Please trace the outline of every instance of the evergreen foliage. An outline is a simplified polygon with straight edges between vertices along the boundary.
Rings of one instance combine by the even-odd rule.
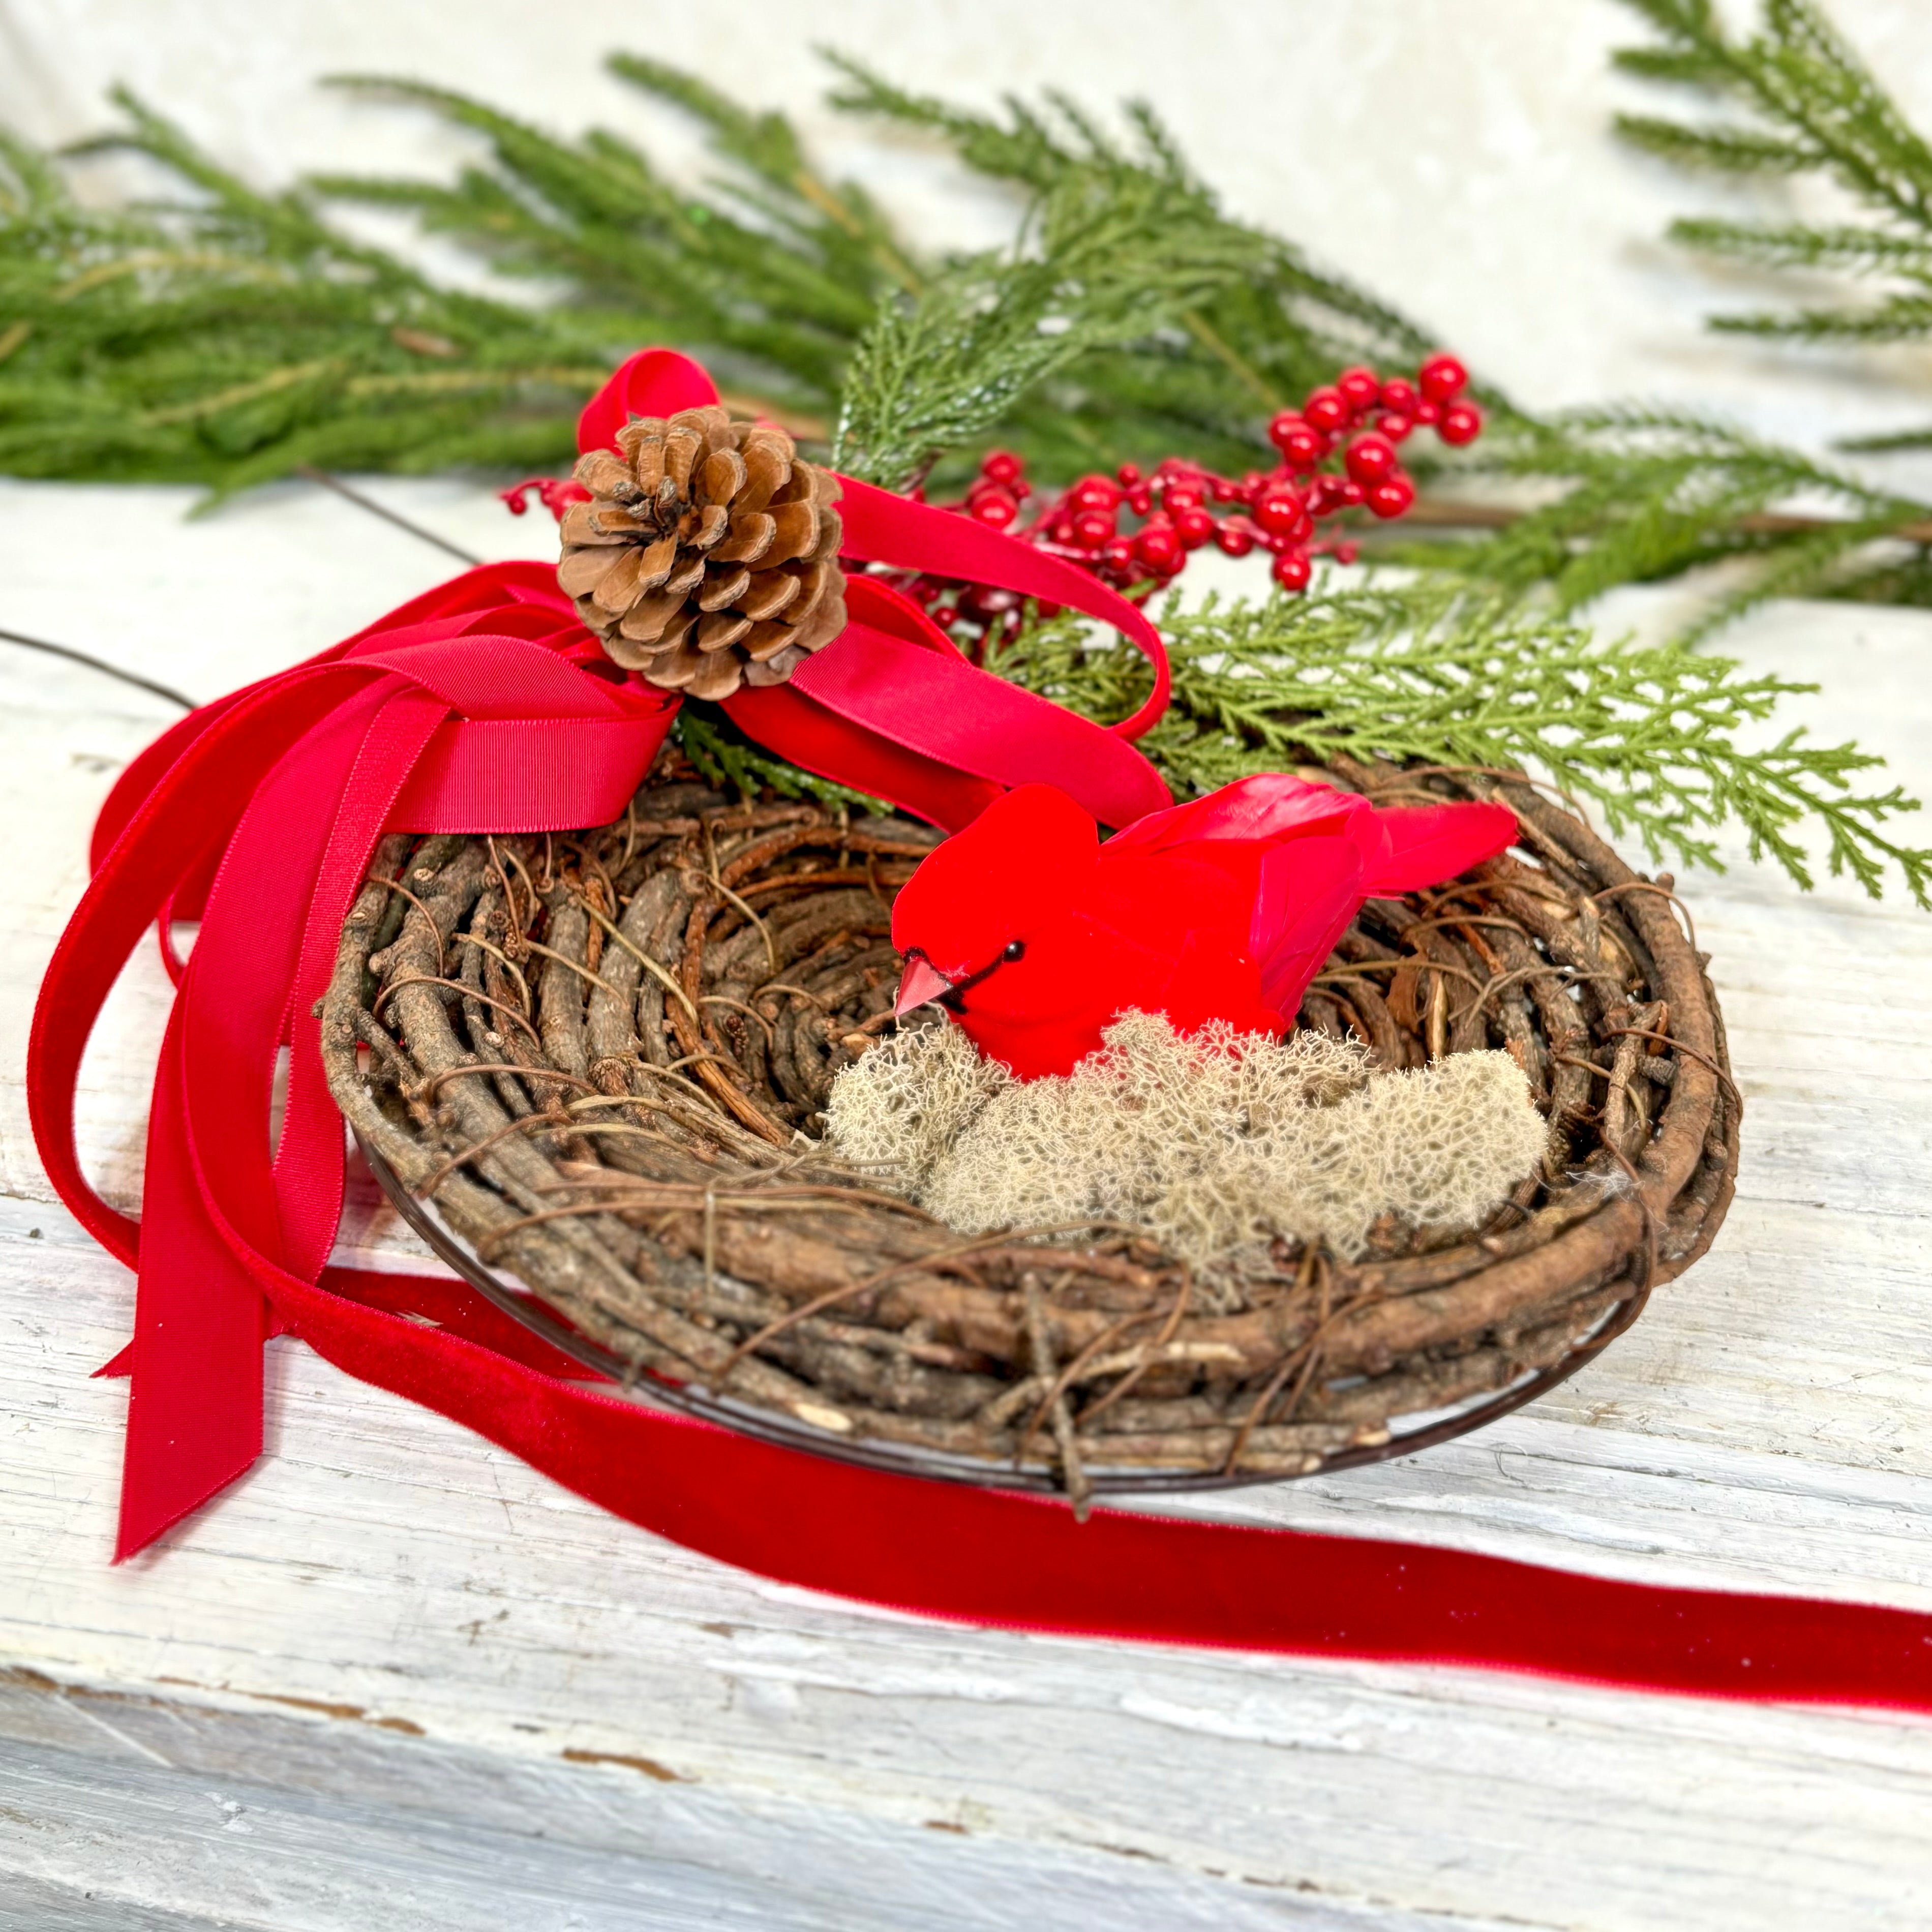
[[[1654,581],[1720,562],[1734,566],[1685,635],[1700,638],[1767,597],[1814,596],[1917,604],[1932,604],[1932,505],[1796,450],[1768,446],[1719,421],[1682,411],[1599,407],[1538,422],[1514,417],[1483,446],[1479,466],[1509,476],[1566,481],[1566,492],[1502,533],[1460,552],[1444,546],[1407,554],[1518,591],[1547,584],[1559,609],[1574,610],[1617,583]],[[1736,177],[1815,176],[1828,180],[1863,220],[1816,223],[1682,218],[1669,231],[1678,243],[1741,265],[1849,275],[1859,292],[1832,305],[1713,316],[1715,330],[1809,343],[1875,344],[1932,336],[1932,151],[1811,0],[1765,0],[1755,32],[1732,32],[1710,0],[1626,0],[1655,32],[1657,40],[1614,57],[1626,73],[1701,94],[1711,110],[1701,120],[1623,114],[1617,130],[1633,143],[1676,164]],[[1910,430],[1851,441],[1846,448],[1870,452],[1932,446],[1932,430]],[[1835,521],[1780,513],[1795,501],[1832,509]]]
[[[1412,362],[1431,344],[1424,332],[1272,236],[1226,219],[1146,108],[1131,108],[1132,145],[1110,141],[1070,101],[994,121],[902,93],[847,62],[845,106],[931,130],[1021,198],[1020,239],[1011,251],[946,260],[902,242],[863,190],[818,173],[783,116],[748,112],[698,78],[622,55],[610,68],[658,103],[698,118],[726,171],[696,188],[670,181],[632,140],[604,129],[565,140],[455,92],[413,82],[350,76],[345,88],[424,108],[482,138],[487,152],[451,184],[330,175],[274,195],[259,194],[124,90],[120,128],[79,152],[139,153],[160,173],[157,198],[103,215],[74,201],[58,160],[0,135],[0,466],[16,473],[206,482],[224,492],[308,464],[375,470],[561,464],[581,400],[638,342],[663,340],[704,358],[730,395],[767,410],[809,441],[838,434],[850,459],[885,480],[998,432],[1046,480],[1178,452],[1238,472],[1260,457],[1266,418],[1353,358]],[[398,210],[532,292],[526,302],[448,291],[394,253],[351,238],[326,212],[332,202]]]
[[[1174,452],[1238,473],[1258,459],[1267,417],[1351,361],[1411,365],[1431,344],[1426,331],[1271,235],[1226,217],[1150,110],[1131,106],[1117,138],[1063,96],[981,115],[905,91],[836,57],[842,109],[930,134],[1021,201],[1020,237],[1010,250],[947,260],[907,242],[862,190],[821,174],[783,116],[749,112],[694,76],[622,55],[610,68],[658,105],[698,118],[723,169],[697,188],[671,180],[633,140],[603,129],[565,140],[448,89],[361,76],[341,86],[432,112],[482,139],[484,152],[452,183],[329,176],[272,196],[257,194],[124,93],[123,127],[97,144],[143,155],[167,184],[158,200],[102,214],[76,202],[56,163],[10,140],[0,147],[0,466],[18,473],[202,482],[223,494],[299,468],[562,467],[581,399],[640,340],[666,340],[704,358],[733,400],[760,406],[858,472],[888,483],[956,481],[988,440],[1010,442],[1044,482]],[[1651,580],[1726,559],[1743,567],[1700,631],[1766,595],[1825,594],[1919,602],[1932,580],[1923,548],[1874,540],[1932,517],[1932,508],[1693,416],[1610,410],[1538,421],[1489,388],[1490,435],[1448,464],[1424,442],[1410,447],[1416,467],[1554,482],[1553,500],[1495,539],[1406,543],[1402,556],[1522,592],[1547,584],[1566,610],[1616,583]],[[1891,225],[1814,231],[1732,226],[1754,259],[1877,265],[1916,274],[1932,241],[1906,220],[1920,146],[1856,63],[1798,0],[1777,0],[1757,40],[1729,40],[1701,0],[1635,0],[1665,39],[1624,63],[1650,77],[1748,92],[1784,166],[1839,166]],[[349,202],[397,210],[529,290],[526,302],[448,290],[395,254],[350,238],[327,210]],[[1744,163],[1732,130],[1637,122],[1635,137],[1672,152]],[[1821,532],[1774,514],[1797,494],[1832,499],[1845,520]],[[1913,312],[1904,292],[1882,312],[1900,329]],[[1784,103],[1808,132],[1768,118]]]
[[[350,76],[337,83],[362,95],[416,104],[484,140],[488,158],[463,170],[454,184],[334,176],[318,178],[314,191],[332,200],[403,209],[505,275],[529,280],[547,305],[572,312],[599,334],[610,360],[644,341],[666,341],[705,359],[723,386],[824,432],[837,409],[851,346],[872,320],[884,290],[916,293],[925,278],[862,190],[827,181],[812,167],[791,126],[781,115],[750,113],[700,80],[635,56],[615,56],[610,70],[653,98],[698,119],[729,172],[695,188],[670,181],[632,140],[604,129],[563,140],[485,104],[445,89],[399,80]]]
[[[760,748],[739,729],[721,706],[687,698],[681,704],[671,728],[674,737],[688,760],[709,784],[749,798],[768,788],[788,799],[810,798],[832,807],[878,814],[891,808],[866,794],[804,770]]]
[[[1807,888],[1813,873],[1796,829],[1808,823],[1827,835],[1828,867],[1879,896],[1888,865],[1895,866],[1918,904],[1932,907],[1932,851],[1899,844],[1882,828],[1918,806],[1898,788],[1862,791],[1854,781],[1882,762],[1852,745],[1815,746],[1796,729],[1755,750],[1745,743],[1784,698],[1817,687],[1747,673],[1736,663],[1676,640],[1657,646],[1601,639],[1561,620],[1527,615],[1511,600],[1427,584],[1183,608],[1172,602],[1159,619],[1174,675],[1171,710],[1139,744],[1180,796],[1300,762],[1346,758],[1538,772],[1599,808],[1613,833],[1636,835],[1654,857],[1718,866],[1709,832],[1729,820],[1745,830],[1753,858],[1770,858]],[[994,662],[1002,674],[1093,716],[1125,717],[1144,698],[1148,674],[1137,652],[1094,640],[1079,621],[1064,617],[1031,625]]]
[[[1810,0],[1765,0],[1760,28],[1748,36],[1730,32],[1710,0],[1626,0],[1658,32],[1656,44],[1618,52],[1616,63],[1628,73],[1695,90],[1713,103],[1717,116],[1695,123],[1656,116],[1621,115],[1616,128],[1628,140],[1678,164],[1734,175],[1820,176],[1832,180],[1868,218],[1863,224],[1681,220],[1671,228],[1672,238],[1708,254],[1757,266],[1840,272],[1895,284],[1875,302],[1717,316],[1712,326],[1720,330],[1804,340],[1871,342],[1921,338],[1932,332],[1932,146],[1910,125],[1857,55]]]
[[[122,481],[190,480],[232,490],[307,464],[428,470],[465,463],[527,464],[548,458],[567,440],[583,394],[603,373],[596,339],[568,312],[530,310],[444,290],[391,254],[358,245],[325,221],[305,193],[260,194],[202,154],[173,125],[124,92],[124,127],[89,148],[138,152],[164,170],[172,190],[166,200],[101,212],[80,205],[51,160],[0,133],[0,468],[16,474]]]
[[[1871,484],[1841,467],[1760,440],[1697,412],[1628,406],[1568,412],[1540,422],[1516,417],[1489,438],[1471,468],[1528,481],[1565,480],[1563,493],[1480,542],[1398,544],[1390,553],[1396,560],[1426,565],[1520,596],[1542,592],[1559,612],[1575,612],[1619,584],[1658,582],[1720,562],[1734,566],[1725,587],[1712,591],[1682,632],[1685,642],[1703,638],[1772,596],[1825,596],[1905,603],[1932,602],[1923,541],[1932,506]],[[1832,518],[1781,514],[1776,506],[1799,499],[1834,508]]]
[[[1186,188],[1139,175],[1092,169],[1069,171],[1040,192],[1016,250],[973,258],[939,272],[916,294],[888,292],[851,356],[831,459],[838,467],[893,488],[923,480],[941,456],[984,441],[1024,394],[1096,351],[1143,342],[1242,280],[1262,262],[1265,244],[1226,224],[1194,221]]]
[[[845,82],[831,98],[839,109],[928,134],[949,146],[964,166],[1040,207],[1072,192],[1106,196],[1122,207],[1162,210],[1187,230],[1197,262],[1238,266],[1134,337],[1097,345],[1063,376],[1020,398],[1000,432],[1051,479],[1178,453],[1236,475],[1261,458],[1266,422],[1353,362],[1412,367],[1436,344],[1425,330],[1341,277],[1317,268],[1293,243],[1228,218],[1180,154],[1173,138],[1145,103],[1126,104],[1127,139],[1110,136],[1072,99],[1055,92],[1039,106],[1011,98],[1002,117],[975,112],[896,87],[856,62],[828,54]]]
[[[484,152],[451,184],[330,176],[273,195],[257,193],[124,93],[122,127],[91,148],[136,152],[160,172],[160,196],[103,213],[80,203],[56,160],[0,135],[0,468],[17,474],[205,482],[219,494],[301,468],[563,467],[582,400],[638,343],[667,340],[704,358],[734,403],[764,409],[854,470],[890,484],[958,473],[994,437],[1021,451],[1042,482],[1177,453],[1236,473],[1261,460],[1267,418],[1351,362],[1411,368],[1433,344],[1426,332],[1274,236],[1227,217],[1144,106],[1116,139],[1064,98],[970,114],[840,61],[842,107],[927,133],[1018,198],[1022,216],[1011,249],[946,259],[902,238],[862,190],[818,172],[791,125],[652,62],[620,56],[614,72],[704,126],[724,172],[697,188],[671,180],[628,137],[600,130],[564,140],[446,89],[363,77],[341,84],[428,110],[481,137]],[[1825,829],[1831,866],[1876,892],[1888,864],[1925,901],[1932,861],[1883,832],[1912,802],[1856,784],[1870,757],[1789,735],[1762,751],[1740,747],[1794,686],[1688,648],[1594,643],[1562,619],[1611,586],[1726,561],[1744,572],[1700,632],[1761,596],[1803,592],[1932,603],[1926,548],[1894,539],[1932,508],[1689,414],[1625,409],[1536,420],[1489,388],[1484,442],[1443,464],[1560,485],[1546,506],[1478,543],[1408,543],[1403,557],[1433,566],[1416,587],[1168,613],[1176,704],[1146,747],[1182,793],[1296,758],[1341,754],[1540,769],[1658,853],[1708,861],[1712,827],[1735,818],[1760,852],[1808,884],[1800,823]],[[1701,0],[1634,0],[1664,38],[1624,64],[1652,78],[1749,96],[1751,123],[1633,134],[1654,148],[1732,166],[1835,169],[1881,217],[1868,229],[1740,231],[1733,253],[1914,277],[1925,229],[1918,142],[1803,0],[1768,0],[1764,34],[1730,40]],[[1124,715],[1141,675],[1130,657],[1055,622],[1034,626],[995,668],[1096,716]],[[527,301],[450,291],[397,254],[353,238],[326,211],[350,202],[402,212],[511,280]],[[866,803],[749,745],[715,709],[687,706],[677,727],[686,754],[714,781]],[[1844,514],[1827,528],[1778,514],[1779,506],[1823,493]]]

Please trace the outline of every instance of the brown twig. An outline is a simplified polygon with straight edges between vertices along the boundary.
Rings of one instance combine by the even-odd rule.
[[[388,996],[405,986],[421,984],[446,987],[501,1012],[524,1028],[541,1050],[542,1042],[535,1028],[524,1016],[506,1004],[458,982],[440,976],[410,973],[386,980],[377,997],[373,1012],[378,1012]]]

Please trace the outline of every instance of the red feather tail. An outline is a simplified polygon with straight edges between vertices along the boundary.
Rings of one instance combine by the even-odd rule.
[[[1385,837],[1382,856],[1367,867],[1363,886],[1364,897],[1381,896],[1418,890],[1445,881],[1506,850],[1517,838],[1517,820],[1508,808],[1490,803],[1459,803],[1434,806],[1378,809],[1376,816]]]
[[[1448,880],[1507,848],[1518,834],[1516,818],[1506,808],[1490,804],[1454,804],[1434,807],[1364,810],[1347,814],[1338,836],[1288,836],[1269,850],[1262,860],[1250,943],[1259,968],[1263,1000],[1292,1022],[1304,994],[1365,899],[1418,890]]]
[[[1200,842],[1271,842],[1337,828],[1352,814],[1364,808],[1363,800],[1286,773],[1260,773],[1229,784],[1201,798],[1148,814],[1114,834],[1108,844],[1112,850],[1162,851]]]

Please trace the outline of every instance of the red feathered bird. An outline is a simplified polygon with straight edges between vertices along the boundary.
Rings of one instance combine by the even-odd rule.
[[[899,1014],[938,999],[982,1050],[1024,1079],[1064,1072],[1100,1046],[1102,1030],[1127,1009],[1162,1012],[1182,1034],[1222,1019],[1245,1032],[1285,1033],[1306,988],[1366,898],[1418,890],[1448,880],[1508,847],[1518,830],[1511,812],[1490,803],[1380,809],[1364,798],[1280,774],[1243,779],[1201,800],[1147,815],[1102,844],[1095,820],[1056,787],[1034,783],[1008,792],[925,860],[898,896],[892,916],[893,943],[908,962],[897,999]]]

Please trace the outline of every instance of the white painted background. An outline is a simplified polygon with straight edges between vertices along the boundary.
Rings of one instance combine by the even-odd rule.
[[[537,4],[533,0],[5,0],[0,5],[0,122],[50,142],[99,130],[107,86],[124,80],[238,167],[268,183],[311,168],[448,172],[468,148],[419,114],[332,95],[317,80],[344,71],[410,75],[467,90],[560,132],[601,122],[643,134],[654,153],[698,164],[687,127],[598,70],[605,52],[635,50],[703,71],[757,104],[784,106],[835,172],[862,178],[919,234],[984,242],[1004,232],[1005,204],[958,192],[953,173],[921,144],[830,113],[816,46],[856,52],[902,83],[989,106],[1004,92],[1060,86],[1099,110],[1132,94],[1150,99],[1232,210],[1272,225],[1398,304],[1534,406],[1654,394],[1723,404],[1766,429],[1797,440],[1895,420],[1896,396],[1826,359],[1703,338],[1698,318],[1716,302],[1754,292],[1684,268],[1657,240],[1672,214],[1748,204],[1613,145],[1605,127],[1618,106],[1659,111],[1670,98],[1611,74],[1608,50],[1646,38],[1634,15],[1610,0],[632,0],[625,6]],[[1832,0],[1832,14],[1921,121],[1932,121],[1932,31],[1923,0]],[[1924,352],[1894,352],[1880,368],[1926,370]]]
[[[1922,1927],[1932,1917],[1932,1724],[1892,1717],[1743,1708],[1550,1687],[1480,1674],[1342,1666],[945,1630],[770,1587],[685,1555],[596,1513],[449,1424],[349,1382],[287,1342],[272,1349],[269,1455],[231,1495],[135,1564],[107,1568],[124,1386],[87,1378],[127,1332],[132,1286],[52,1208],[25,1136],[20,1070],[31,989],[81,882],[86,824],[117,768],[166,718],[159,704],[43,662],[0,654],[0,803],[9,909],[0,940],[0,1928],[44,1932],[736,1928],[857,1932],[1010,1926],[1356,1932]],[[447,168],[460,149],[409,115],[331,100],[312,79],[338,68],[415,71],[470,87],[561,128],[598,117],[680,134],[594,71],[608,45],[714,65],[758,100],[792,101],[836,166],[963,240],[996,233],[998,206],[958,196],[929,156],[840,127],[814,109],[808,44],[829,40],[971,96],[1057,80],[1095,101],[1148,92],[1229,199],[1390,294],[1534,404],[1651,392],[1716,403],[1807,441],[1898,417],[1898,391],[1824,360],[1713,347],[1696,326],[1717,291],[1654,244],[1671,212],[1716,202],[1605,140],[1620,12],[1592,0],[1246,0],[1246,4],[865,4],[588,7],[9,0],[0,4],[0,118],[49,140],[93,129],[104,83],[124,76],[264,181],[308,166]],[[1828,885],[1812,900],[1750,868],[1684,878],[1725,1005],[1748,1108],[1739,1197],[1717,1250],[1575,1382],[1490,1432],[1398,1465],[1219,1501],[1243,1518],[1413,1537],[1642,1579],[1814,1592],[1932,1609],[1931,919]],[[204,695],[311,651],[441,575],[435,555],[326,496],[289,485],[185,525],[190,492],[0,484],[0,622],[115,655]],[[1886,752],[1907,784],[1932,788],[1932,618],[1796,604],[1768,610],[1726,642],[1755,667],[1827,682],[1795,716]],[[86,1147],[111,1191],[137,1188],[142,1090],[164,989],[145,961],[120,995],[82,1100]],[[1838,17],[1932,120],[1932,28],[1921,0],[1839,0]],[[542,543],[466,484],[371,486],[462,542],[496,554]],[[1634,598],[1615,620],[1659,621],[1655,599]],[[353,1238],[393,1246],[380,1216]]]

